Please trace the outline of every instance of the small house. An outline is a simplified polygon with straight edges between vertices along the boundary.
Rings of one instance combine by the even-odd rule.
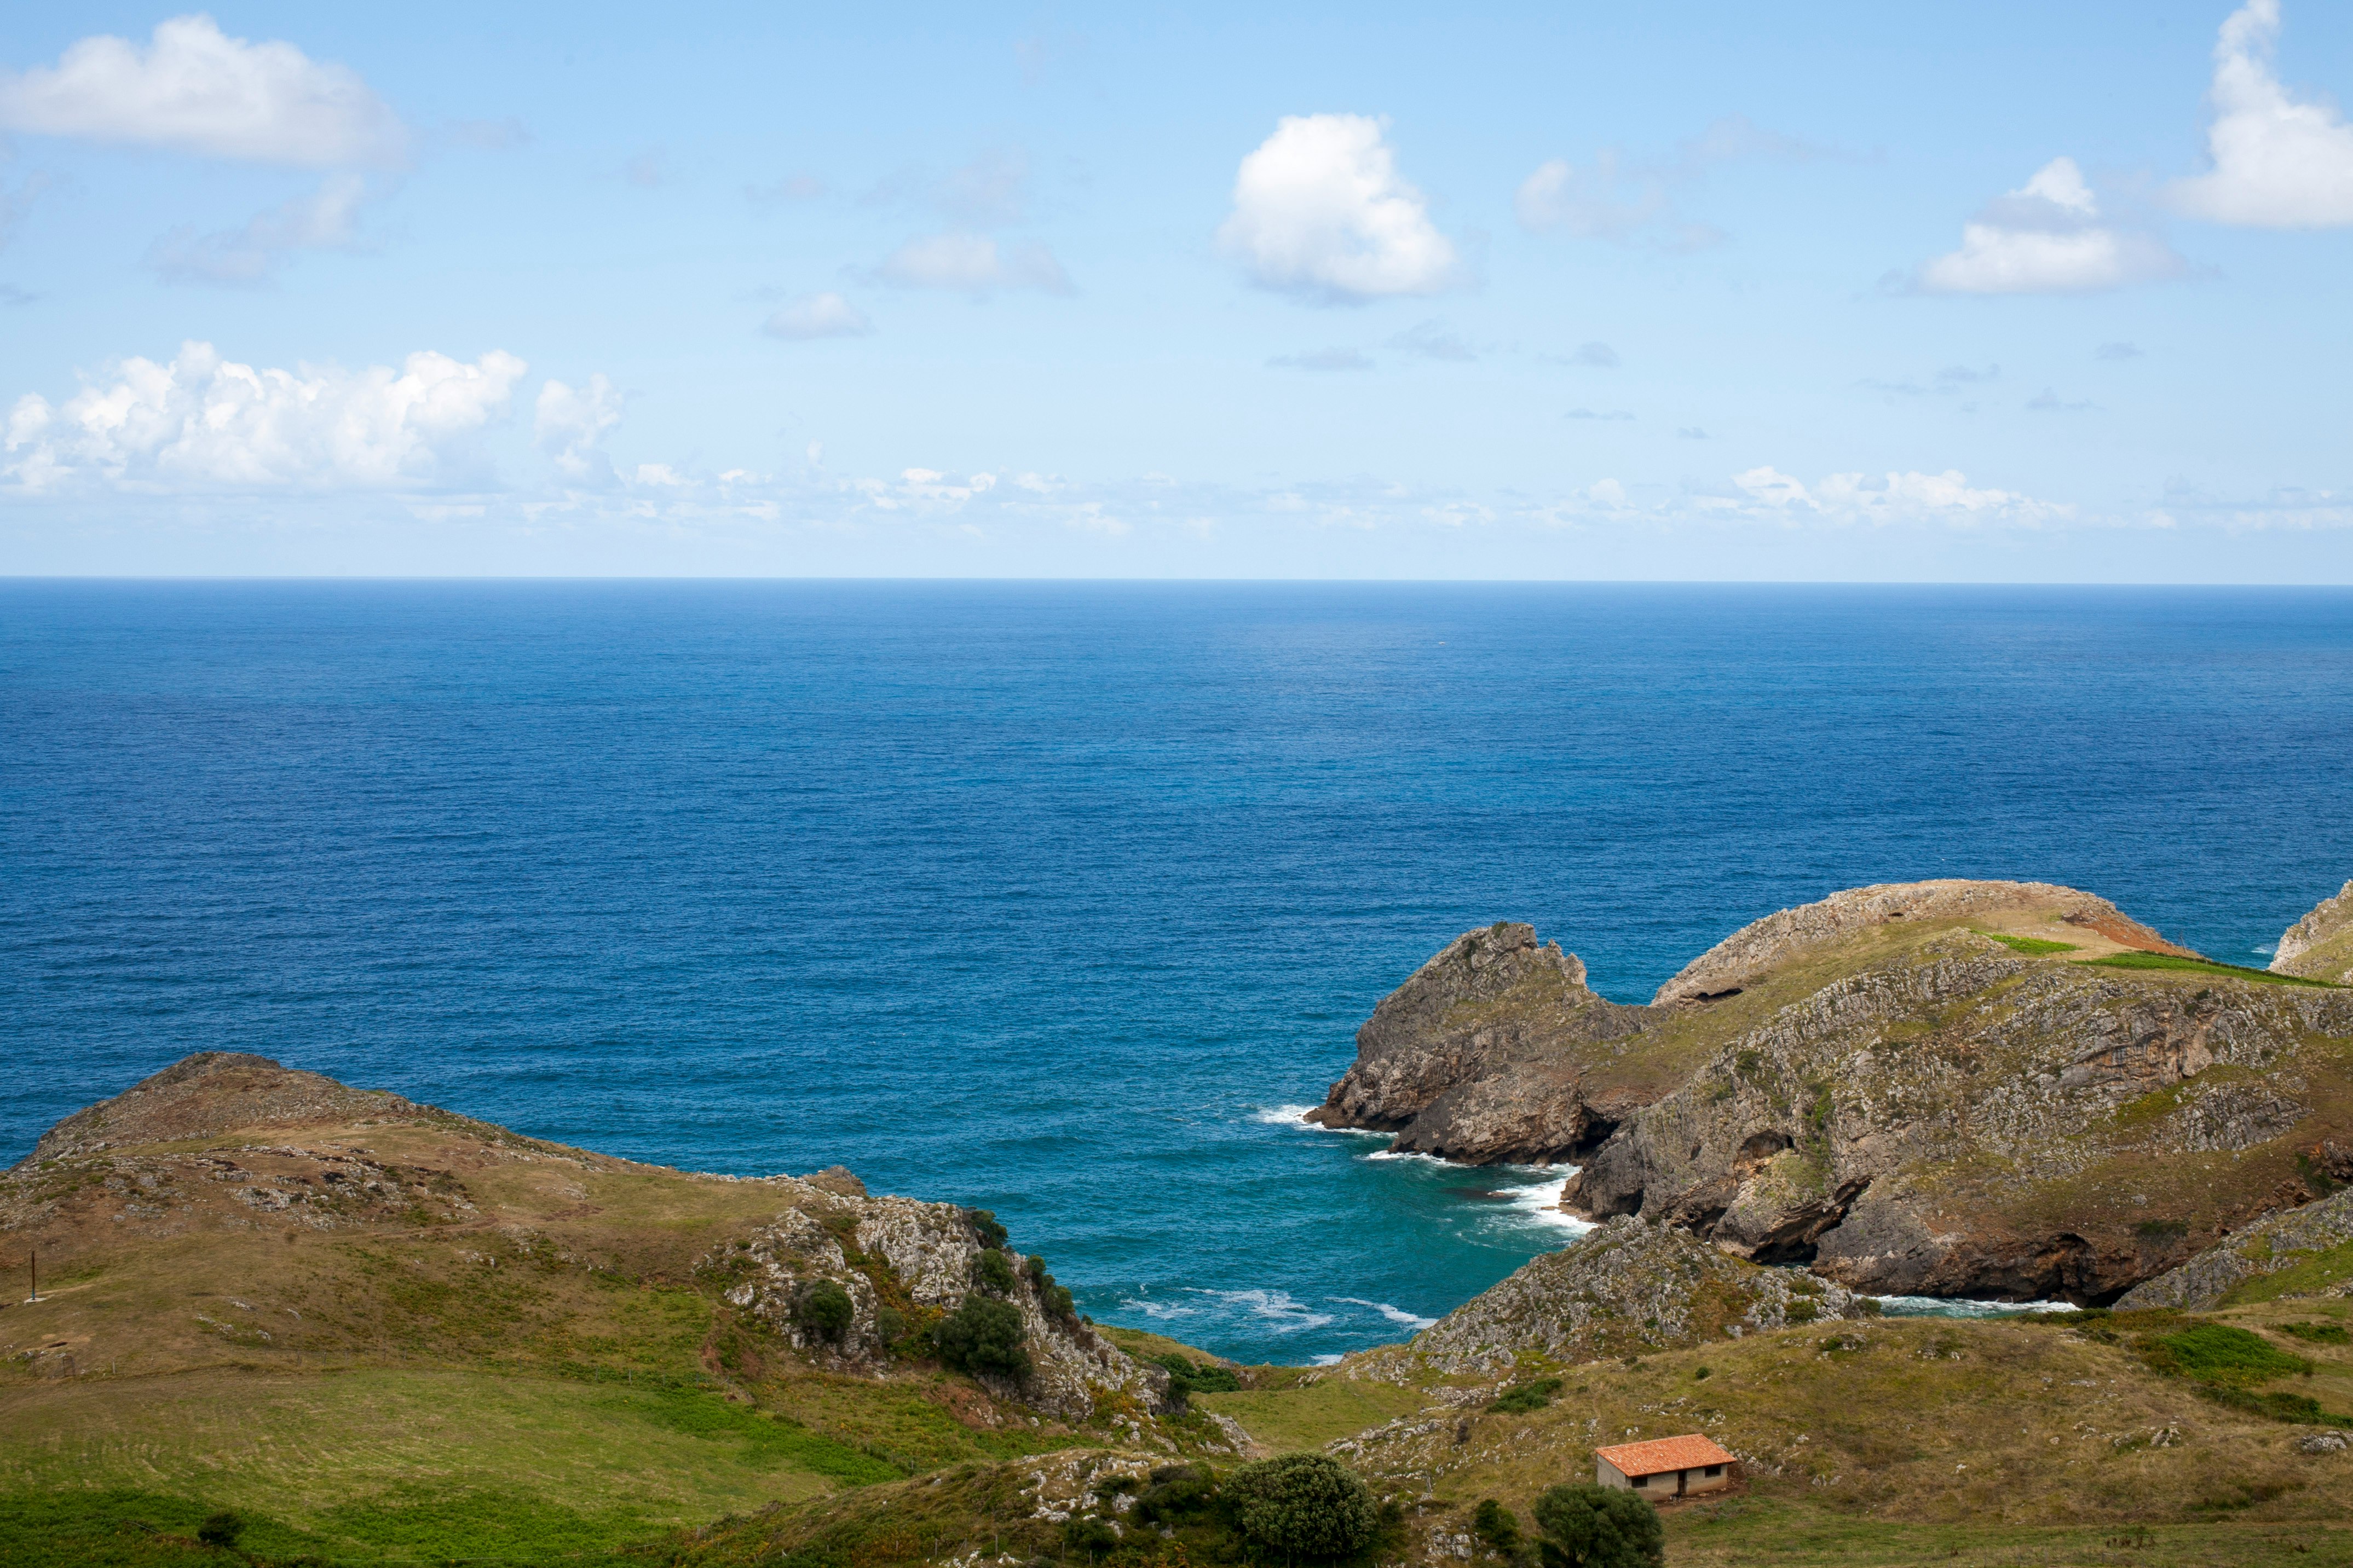
[[[1707,1437],[1692,1434],[1596,1449],[1596,1484],[1628,1489],[1654,1500],[1712,1493],[1731,1486],[1737,1465],[1734,1456]]]

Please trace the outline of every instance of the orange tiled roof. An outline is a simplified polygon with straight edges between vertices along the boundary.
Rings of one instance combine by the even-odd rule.
[[[1703,1435],[1686,1435],[1596,1449],[1597,1457],[1607,1461],[1628,1478],[1735,1463],[1735,1457]]]

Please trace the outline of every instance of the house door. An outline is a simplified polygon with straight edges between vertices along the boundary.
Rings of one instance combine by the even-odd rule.
[[[1677,1483],[1675,1495],[1679,1497],[1686,1495],[1688,1470],[1678,1470],[1677,1475]]]

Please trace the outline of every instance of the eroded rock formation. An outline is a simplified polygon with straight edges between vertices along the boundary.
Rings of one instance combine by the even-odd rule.
[[[1595,1145],[1639,1100],[1622,1092],[1588,1093],[1584,1067],[1642,1028],[1648,1010],[1610,1003],[1586,987],[1584,964],[1556,943],[1539,944],[1531,925],[1500,922],[1459,936],[1382,1002],[1357,1034],[1357,1059],[1309,1119],[1324,1125],[1397,1131],[1393,1148],[1474,1163],[1550,1162]]]
[[[2176,1268],[2137,1285],[2116,1303],[2119,1310],[2162,1307],[2201,1311],[2220,1306],[2242,1284],[2296,1269],[2298,1277],[2279,1283],[2288,1295],[2345,1294],[2353,1279],[2353,1189],[2319,1201],[2273,1214],[2228,1237]]]

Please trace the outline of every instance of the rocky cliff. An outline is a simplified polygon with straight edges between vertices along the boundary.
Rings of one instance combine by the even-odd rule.
[[[2353,984],[2353,880],[2348,880],[2337,895],[2321,903],[2282,935],[2270,968],[2273,972],[2321,980],[2339,984]]]
[[[1621,1215],[1562,1250],[1538,1258],[1417,1336],[1405,1352],[1441,1375],[1509,1373],[1521,1354],[1571,1363],[1676,1348],[1793,1324],[1860,1316],[1862,1305],[1853,1293],[1799,1271],[1759,1267],[1729,1256],[1679,1227]]]
[[[2314,1203],[2272,1214],[2229,1236],[2179,1267],[2137,1285],[2115,1303],[2119,1310],[2166,1308],[2204,1311],[2220,1307],[2254,1283],[2264,1296],[2345,1295],[2353,1286],[2353,1189]]]
[[[1399,1145],[1457,1158],[1580,1159],[1562,1206],[1592,1219],[1630,1214],[1677,1226],[1757,1264],[1799,1264],[1858,1292],[2105,1302],[2263,1213],[2310,1200],[2312,1150],[2353,1131],[2353,994],[2208,963],[2094,895],[2048,884],[1947,881],[1862,888],[1751,923],[1684,968],[1643,1008],[1612,1006],[1584,989],[1582,966],[1510,924],[1461,938],[1381,1005],[1322,1115],[1335,1124],[1401,1128]]]
[[[1309,1119],[1326,1126],[1397,1131],[1393,1148],[1474,1163],[1550,1162],[1598,1143],[1641,1099],[1616,1085],[1594,1093],[1585,1070],[1643,1028],[1648,1010],[1612,1004],[1586,987],[1584,964],[1554,943],[1539,944],[1530,925],[1501,922],[1457,937],[1381,1003],[1357,1034],[1357,1059]]]

